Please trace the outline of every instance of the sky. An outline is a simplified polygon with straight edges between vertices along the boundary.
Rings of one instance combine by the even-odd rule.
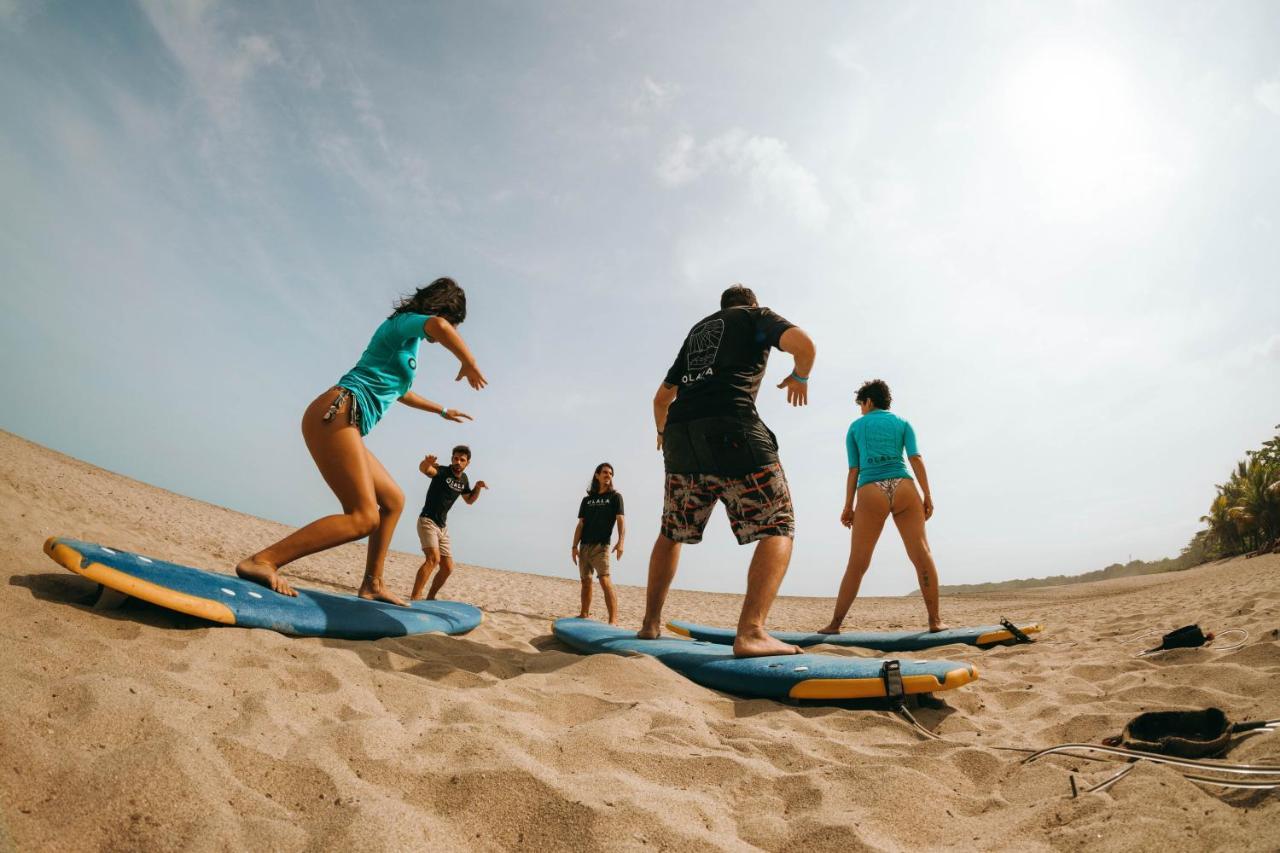
[[[297,525],[336,508],[299,438],[302,408],[352,366],[396,298],[444,274],[466,287],[470,312],[461,329],[491,384],[479,393],[454,380],[457,365],[443,348],[423,345],[415,391],[475,416],[465,427],[397,405],[367,441],[408,495],[394,547],[417,552],[413,519],[427,486],[417,462],[465,441],[475,452],[469,474],[491,486],[474,506],[455,506],[449,524],[458,561],[566,577],[577,506],[598,461],[613,463],[630,530],[616,580],[641,585],[661,512],[662,460],[654,448],[651,399],[687,330],[737,281],[814,337],[819,351],[806,408],[789,409],[777,385],[791,360],[775,352],[758,404],[777,436],[796,505],[799,532],[784,595],[833,595],[848,555],[848,532],[839,525],[846,468],[843,441],[861,382],[883,377],[918,436],[937,506],[927,531],[944,585],[1088,571],[1116,562],[1176,555],[1237,459],[1272,435],[1280,416],[1280,12],[1275,2],[414,3],[0,0],[0,428],[122,474],[222,506]],[[702,545],[684,549],[677,587],[740,592],[748,559],[718,511]],[[883,535],[863,592],[895,595],[914,589],[914,575],[891,525]]]

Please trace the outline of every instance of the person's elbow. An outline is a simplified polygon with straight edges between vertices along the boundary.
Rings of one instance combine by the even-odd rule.
[[[811,337],[802,329],[798,327],[791,327],[781,336],[778,348],[798,359],[813,359],[816,355],[816,345]]]
[[[676,386],[669,385],[664,382],[655,393],[653,402],[655,406],[664,407],[669,406],[675,399],[677,392]]]

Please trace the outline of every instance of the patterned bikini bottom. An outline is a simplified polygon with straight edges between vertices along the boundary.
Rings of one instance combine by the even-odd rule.
[[[891,506],[892,506],[894,496],[896,491],[901,484],[910,480],[910,478],[892,478],[884,480],[875,481],[874,485],[878,487],[885,495]]]

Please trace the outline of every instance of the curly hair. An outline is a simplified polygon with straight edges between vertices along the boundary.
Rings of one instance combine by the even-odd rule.
[[[608,462],[601,462],[595,469],[587,492],[588,496],[598,494],[599,484],[596,477],[603,469],[608,468],[613,471],[613,466]],[[615,491],[611,486],[610,491]]]
[[[856,396],[856,402],[870,401],[878,409],[887,410],[891,408],[892,397],[889,387],[883,380],[875,379],[865,382],[858,390]]]
[[[451,278],[441,277],[424,287],[418,288],[413,295],[403,297],[394,304],[392,317],[405,313],[412,313],[439,316],[455,326],[462,325],[466,316],[466,296],[464,290]]]

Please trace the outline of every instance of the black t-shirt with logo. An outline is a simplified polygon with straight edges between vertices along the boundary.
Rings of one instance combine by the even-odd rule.
[[[765,372],[771,348],[779,347],[781,336],[794,325],[769,309],[760,307],[734,307],[716,312],[700,321],[691,329],[665,379],[666,384],[678,388],[677,397],[669,409],[667,424],[677,424],[707,417],[745,415],[756,419],[755,399]]]
[[[420,516],[431,519],[438,526],[442,528],[446,526],[448,512],[460,495],[471,493],[471,487],[466,473],[455,476],[450,466],[438,467],[437,473],[431,480]]]
[[[581,544],[609,544],[617,516],[625,514],[623,498],[619,492],[613,491],[603,494],[590,494],[582,499],[578,517],[584,521]]]

